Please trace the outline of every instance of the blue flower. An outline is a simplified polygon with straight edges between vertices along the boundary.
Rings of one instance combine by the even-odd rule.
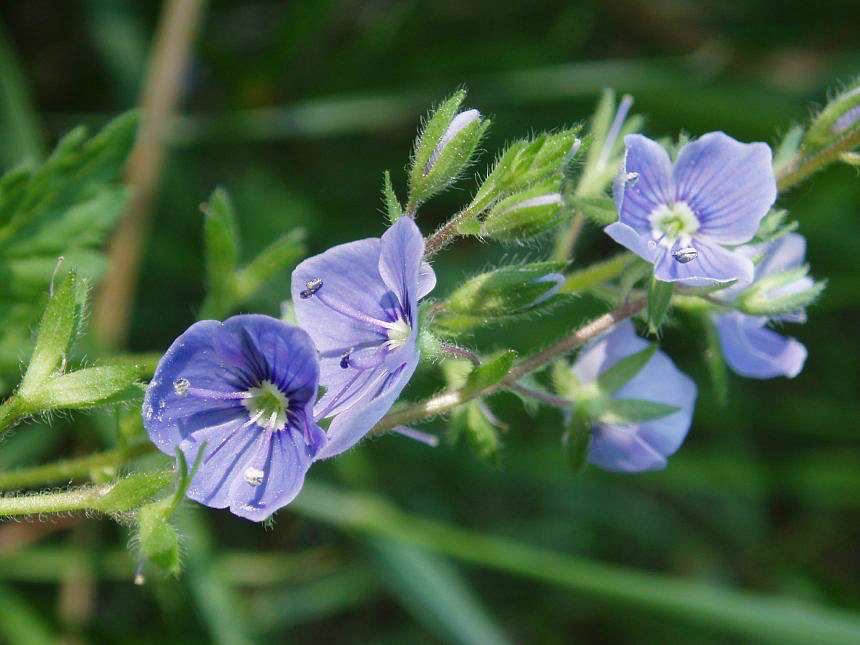
[[[332,418],[325,445],[317,455],[318,459],[329,458],[347,450],[361,440],[392,406],[415,371],[419,358],[417,343],[417,302],[435,287],[435,275],[429,264],[423,262],[424,240],[414,220],[402,216],[381,238],[370,238],[336,246],[301,263],[292,275],[292,294],[298,323],[309,333],[320,354],[320,384],[327,389],[315,408],[316,419]]]
[[[188,497],[213,508],[229,508],[234,514],[259,522],[295,498],[302,486],[305,474],[326,438],[313,419],[312,410],[317,394],[319,370],[314,344],[304,331],[264,315],[242,315],[221,322],[207,321],[197,322],[176,339],[162,359],[147,390],[143,408],[144,425],[152,441],[163,452],[172,456],[178,446],[191,464],[205,442],[203,460],[188,489]]]
[[[663,417],[641,422],[621,425],[597,421],[593,425],[588,462],[609,471],[636,472],[665,468],[667,458],[676,452],[684,440],[691,424],[697,389],[692,380],[678,370],[666,354],[658,350],[634,377],[611,395],[611,399],[647,401],[669,405],[679,409]],[[636,335],[633,324],[628,320],[618,324],[614,330],[593,342],[580,353],[572,368],[575,375],[582,386],[594,384],[600,375],[621,360],[646,348],[648,343]]]
[[[795,339],[782,336],[766,326],[770,322],[805,322],[806,316],[803,310],[771,317],[747,315],[738,311],[713,315],[725,360],[732,370],[742,376],[764,379],[780,376],[794,377],[802,370],[807,354],[806,348]],[[730,303],[759,284],[764,278],[797,269],[803,265],[806,247],[805,239],[799,234],[789,233],[766,245],[750,245],[740,250],[752,258],[761,256],[761,261],[756,265],[754,283],[747,289],[735,286],[714,295]],[[782,284],[768,295],[773,298],[779,298],[812,289],[815,285],[812,279],[804,275],[786,284]]]
[[[694,287],[736,280],[748,283],[752,280],[754,268],[749,258],[728,248],[748,242],[755,234],[761,221],[774,202],[777,195],[770,148],[764,143],[743,144],[720,132],[712,132],[686,145],[680,150],[674,167],[665,149],[652,140],[640,135],[625,136],[626,152],[624,166],[615,184],[614,195],[620,219],[604,229],[612,238],[654,265],[656,279],[668,282],[681,281]]]

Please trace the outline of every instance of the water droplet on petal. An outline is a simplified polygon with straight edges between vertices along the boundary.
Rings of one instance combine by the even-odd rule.
[[[693,247],[682,247],[673,252],[673,258],[680,263],[685,264],[694,260],[698,257],[698,251]]]
[[[300,296],[303,300],[309,298],[315,294],[323,286],[323,282],[321,278],[317,277],[309,280],[305,283],[306,289],[300,292]]]
[[[186,395],[191,384],[188,379],[183,377],[178,377],[173,383],[174,390],[177,396],[181,397]]]
[[[649,240],[647,243],[648,248],[653,250],[657,248],[657,241],[653,240]]]
[[[144,414],[147,420],[151,419],[153,415],[153,409],[151,405],[147,404],[144,409]]]
[[[265,474],[263,471],[254,467],[249,467],[244,470],[243,476],[244,480],[251,486],[258,486],[262,484]]]
[[[631,187],[635,185],[638,181],[639,177],[639,172],[628,172],[625,177],[625,184]]]

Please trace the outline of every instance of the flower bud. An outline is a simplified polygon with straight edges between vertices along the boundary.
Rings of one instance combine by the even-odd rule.
[[[426,176],[431,172],[434,165],[445,149],[450,144],[465,130],[467,126],[480,120],[480,112],[476,109],[469,109],[456,115],[439,141],[433,151],[424,169],[424,175]]]
[[[456,313],[484,317],[504,316],[523,312],[546,302],[558,293],[565,279],[559,272],[564,268],[565,262],[537,262],[528,264],[509,266],[475,276],[453,292],[446,303],[446,310]]]
[[[416,142],[409,182],[409,205],[413,208],[450,185],[471,162],[480,139],[490,124],[489,120],[482,119],[478,110],[473,109],[457,112],[466,95],[462,91],[455,94],[439,106],[431,116]]]
[[[735,301],[735,306],[741,311],[750,315],[774,316],[799,312],[814,302],[824,290],[826,283],[815,281],[808,276],[809,266],[803,266],[793,270],[767,275],[758,280],[740,294]]]
[[[140,554],[144,560],[153,564],[165,572],[172,575],[178,574],[181,567],[179,541],[177,531],[168,521],[171,512],[165,502],[170,500],[163,500],[141,507],[137,514],[136,521],[138,529],[138,538]]]
[[[860,86],[855,85],[833,99],[818,115],[810,126],[804,141],[805,146],[818,147],[823,146],[839,138],[847,131],[860,123]]]
[[[559,224],[564,219],[563,198],[559,192],[533,194],[537,191],[527,191],[502,201],[492,209],[482,224],[481,233],[485,236],[504,241],[512,241],[530,238],[545,232]]]

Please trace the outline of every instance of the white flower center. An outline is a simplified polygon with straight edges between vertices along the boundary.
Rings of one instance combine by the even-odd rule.
[[[412,329],[405,320],[399,319],[390,325],[387,331],[388,340],[384,343],[389,350],[394,350],[405,345],[411,335]]]
[[[653,240],[650,244],[654,246],[658,244],[671,249],[678,239],[682,246],[688,246],[694,234],[698,231],[700,224],[698,219],[686,202],[680,201],[671,206],[662,205],[653,210],[649,215]]]
[[[249,413],[249,425],[256,424],[271,430],[282,430],[286,424],[289,399],[275,384],[268,380],[263,380],[260,385],[249,389],[247,398],[242,399],[242,403]]]

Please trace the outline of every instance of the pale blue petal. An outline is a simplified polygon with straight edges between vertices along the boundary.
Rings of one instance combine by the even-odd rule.
[[[807,356],[807,350],[802,344],[793,338],[783,336],[766,327],[766,318],[747,316],[737,312],[733,312],[728,314],[717,316],[715,320],[724,357],[729,367],[739,375],[753,378],[766,379],[781,376],[792,378],[801,372]]]
[[[614,192],[619,213],[619,221],[639,231],[650,231],[650,223],[648,217],[653,210],[663,205],[673,204],[674,191],[671,162],[665,149],[655,142],[641,135],[633,134],[625,137],[626,152],[623,172],[619,175]]]
[[[775,201],[777,192],[770,147],[763,143],[743,144],[720,132],[711,132],[684,146],[680,152],[674,168],[675,199],[686,202],[700,221],[699,233],[719,243],[735,245],[749,241],[755,234],[761,221]]]
[[[751,260],[742,254],[726,249],[715,243],[701,238],[692,239],[691,245],[698,253],[696,259],[685,263],[677,261],[671,252],[664,253],[658,260],[655,266],[655,276],[659,281],[670,282],[682,281],[687,286],[705,286],[736,280],[743,284],[751,284],[754,274],[754,266]],[[673,252],[681,247],[676,243]]]

